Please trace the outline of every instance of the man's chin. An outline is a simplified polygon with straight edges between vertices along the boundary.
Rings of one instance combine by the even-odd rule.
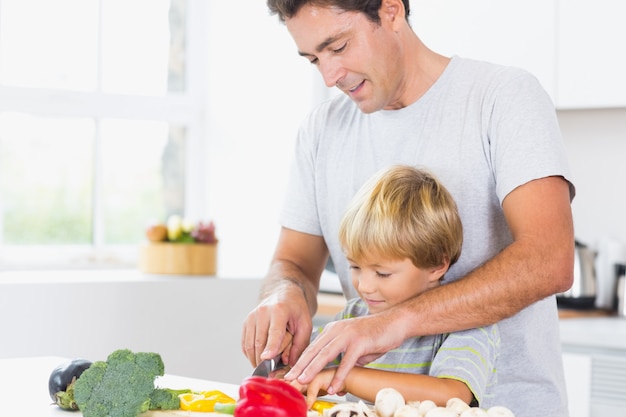
[[[381,109],[382,107],[374,105],[373,103],[366,101],[355,101],[355,103],[359,108],[362,113],[366,114],[370,114],[375,112]]]

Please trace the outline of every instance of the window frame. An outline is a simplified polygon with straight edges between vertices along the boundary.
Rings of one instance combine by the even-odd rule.
[[[97,136],[99,120],[108,118],[163,121],[185,127],[187,132],[185,152],[185,215],[191,218],[201,218],[207,209],[207,167],[203,162],[208,151],[207,124],[206,114],[208,82],[208,33],[206,18],[210,6],[204,0],[186,0],[186,19],[185,92],[156,96],[112,94],[100,92],[81,92],[65,90],[11,87],[0,84],[0,112],[17,112],[47,117],[91,118],[95,121]],[[105,267],[135,267],[137,260],[137,245],[104,245],[103,240],[99,180],[102,174],[102,168],[97,155],[94,166],[94,187],[93,200],[92,241],[90,246],[30,246],[22,247],[0,244],[0,269],[70,268],[74,266]],[[96,153],[99,140],[96,136]]]

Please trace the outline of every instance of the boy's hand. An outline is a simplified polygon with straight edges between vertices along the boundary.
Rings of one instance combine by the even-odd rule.
[[[301,392],[306,394],[306,401],[308,409],[310,409],[319,396],[327,395],[327,388],[330,384],[334,376],[337,369],[335,366],[331,368],[326,368],[316,375],[310,383],[305,385],[301,384],[296,380],[290,381],[291,385],[297,388]],[[342,385],[340,390],[341,392],[337,395],[345,395],[345,385]]]

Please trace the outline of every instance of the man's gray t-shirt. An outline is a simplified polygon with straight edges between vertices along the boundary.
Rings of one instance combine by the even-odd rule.
[[[571,184],[569,168],[553,105],[536,78],[522,70],[453,56],[442,75],[418,101],[400,110],[383,110],[364,115],[347,96],[341,95],[318,106],[304,122],[298,135],[295,157],[280,221],[284,227],[306,233],[324,236],[347,299],[357,297],[351,282],[348,265],[337,239],[340,220],[352,197],[364,182],[381,169],[397,164],[406,164],[429,170],[445,185],[457,203],[464,228],[464,240],[460,259],[446,274],[446,280],[458,279],[490,259],[513,241],[500,206],[507,194],[519,186],[536,179],[551,176],[564,176]],[[514,316],[499,323],[501,342],[496,397],[499,402],[513,410],[517,417],[548,415],[552,417],[567,417],[567,403],[561,356],[556,302],[554,295],[536,303]],[[500,300],[484,300],[495,304]],[[575,187],[570,186],[572,199]]]

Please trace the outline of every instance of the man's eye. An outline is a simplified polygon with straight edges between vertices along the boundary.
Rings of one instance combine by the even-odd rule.
[[[347,45],[347,42],[342,45],[342,46],[338,48],[333,50],[333,52],[337,54],[338,53],[340,53],[344,51]]]

